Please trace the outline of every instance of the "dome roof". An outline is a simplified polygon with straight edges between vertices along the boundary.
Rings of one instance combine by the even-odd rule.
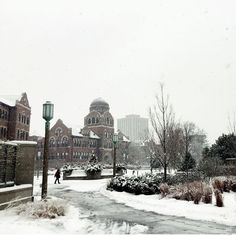
[[[94,104],[98,105],[96,104],[103,105],[101,104],[108,105],[108,103],[102,98],[100,97],[95,99],[94,99],[91,104],[92,105],[96,105]]]
[[[109,105],[103,98],[99,97],[99,98],[94,99],[90,105],[90,111],[93,111],[94,110],[99,112],[102,113],[106,111],[109,111]]]

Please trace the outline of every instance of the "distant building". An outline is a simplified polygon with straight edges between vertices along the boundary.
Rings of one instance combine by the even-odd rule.
[[[131,114],[133,115],[128,115],[124,118],[121,118],[117,120],[117,127],[121,132],[127,136],[128,136],[129,140],[135,143],[142,143],[145,139],[148,129],[148,120],[147,118],[143,118],[138,115],[135,115]]]
[[[31,110],[26,93],[24,93],[20,96],[14,97],[10,96],[0,97],[0,140],[28,140],[29,136],[30,124]]]
[[[98,157],[98,161],[108,163],[112,163],[113,148],[113,144],[112,139],[114,132],[114,120],[109,110],[109,104],[101,98],[97,98],[90,105],[89,113],[84,119],[84,126],[80,132],[76,133],[70,128],[65,125],[61,119],[57,120],[54,126],[50,129],[49,138],[49,166],[52,167],[60,166],[66,162],[78,162],[82,163],[88,161],[92,154],[94,154]],[[44,143],[44,138],[36,136],[31,136],[31,140],[37,141],[38,145],[38,149],[37,154],[39,159],[42,159],[43,155]]]

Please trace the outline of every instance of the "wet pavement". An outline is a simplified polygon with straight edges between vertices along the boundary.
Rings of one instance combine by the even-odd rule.
[[[236,234],[236,227],[228,226],[205,221],[192,220],[180,217],[161,215],[154,212],[149,212],[135,209],[120,203],[116,203],[114,200],[110,199],[98,192],[77,192],[72,190],[64,189],[63,186],[58,187],[51,190],[50,194],[61,198],[62,197],[76,207],[80,209],[82,216],[90,220],[95,224],[103,225],[104,229],[104,234],[108,233],[121,234],[133,234],[137,233],[139,234],[143,233],[148,234]]]

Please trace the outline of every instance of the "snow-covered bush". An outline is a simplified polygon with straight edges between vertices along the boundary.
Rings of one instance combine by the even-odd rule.
[[[86,175],[87,174],[95,174],[101,172],[103,168],[102,169],[102,165],[98,164],[88,164],[85,168]]]
[[[107,186],[107,189],[112,190],[121,191],[119,192],[123,191],[136,194],[136,195],[141,194],[149,195],[152,194],[160,193],[159,186],[158,188],[159,183],[155,182],[155,180],[151,178],[152,177],[145,175],[141,175],[143,176],[137,176],[139,177],[133,176],[129,177],[125,176],[117,176],[111,179]]]
[[[28,203],[19,205],[16,209],[16,210],[18,214],[30,217],[39,218],[48,218],[52,219],[57,217],[59,216],[63,216],[65,215],[68,208],[68,206],[64,200],[54,199],[48,199],[47,201],[43,201],[29,202]]]

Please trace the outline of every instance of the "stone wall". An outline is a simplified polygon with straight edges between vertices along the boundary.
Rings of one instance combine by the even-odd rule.
[[[16,162],[16,179],[15,181],[16,185],[25,184],[33,184],[34,172],[34,163],[36,152],[36,144],[38,143],[31,141],[12,141],[18,145],[18,150]]]
[[[15,172],[15,186],[2,188],[0,190],[0,209],[3,209],[9,205],[16,205],[22,202],[31,201],[33,200],[33,192],[34,170],[34,163],[36,148],[36,142],[22,141],[13,141],[11,142],[17,144],[17,152]]]

